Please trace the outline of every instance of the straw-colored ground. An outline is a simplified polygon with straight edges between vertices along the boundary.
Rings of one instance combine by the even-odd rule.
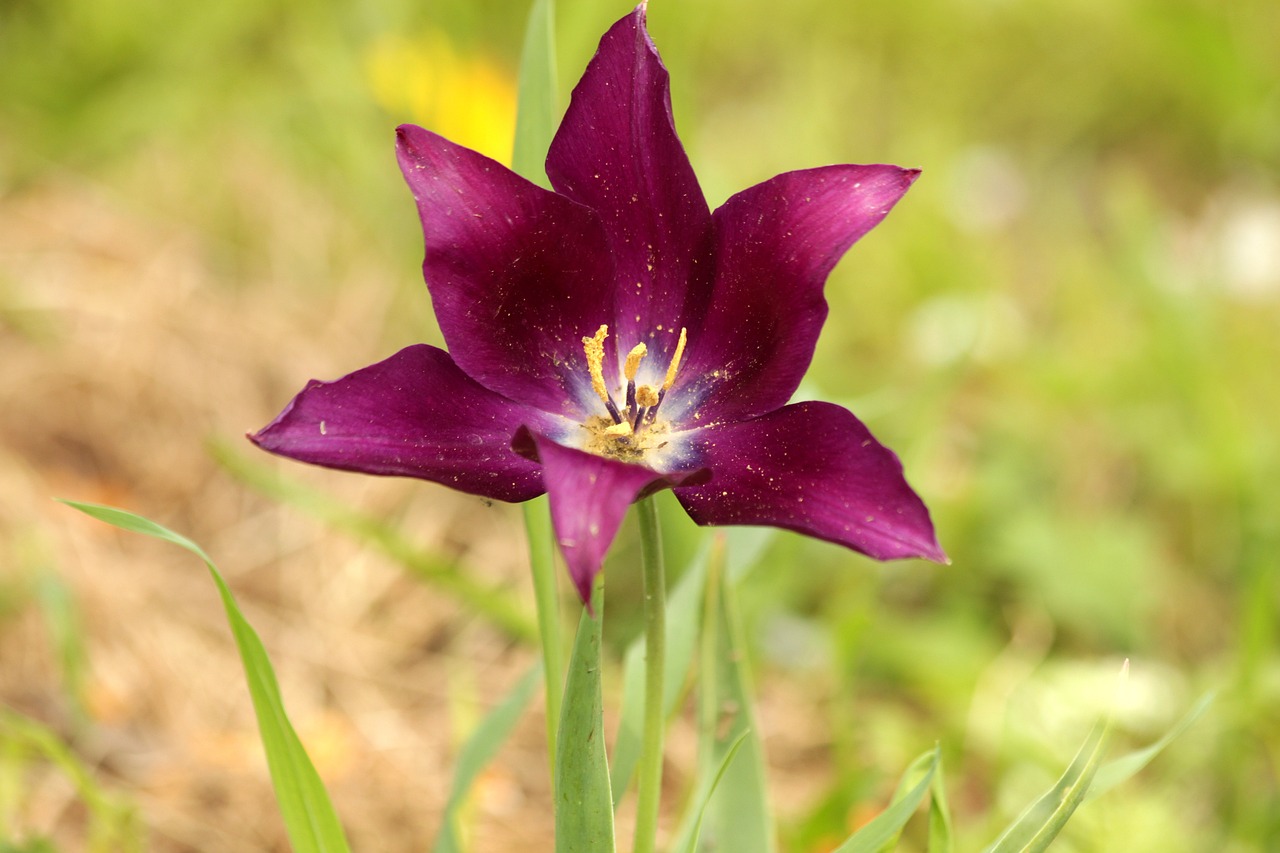
[[[833,274],[831,313],[804,391],[850,405],[898,452],[933,511],[954,566],[874,565],[842,550],[783,534],[741,590],[781,839],[787,853],[821,853],[879,808],[908,761],[940,741],[960,850],[980,849],[1056,778],[1109,696],[1121,659],[1132,659],[1130,702],[1119,715],[1111,755],[1152,742],[1209,689],[1218,702],[1138,777],[1076,813],[1062,849],[1132,853],[1271,850],[1280,838],[1280,542],[1276,424],[1280,419],[1280,125],[1276,121],[1278,5],[1270,0],[1030,4],[716,0],[684,5],[654,1],[651,29],[671,68],[676,119],[711,203],[780,171],[830,162],[897,162],[926,170],[905,201]],[[388,523],[423,561],[507,590],[522,624],[533,617],[519,512],[420,483],[371,479],[272,460],[245,442],[310,378],[333,378],[417,341],[440,343],[419,273],[419,227],[393,161],[392,128],[411,119],[498,156],[509,140],[521,15],[499,0],[310,4],[279,0],[170,4],[141,0],[0,2],[0,851],[125,850],[131,837],[156,853],[285,850],[247,691],[214,585],[186,551],[109,529],[54,501],[58,497],[122,505],[194,538],[214,557],[272,656],[293,718],[359,851],[426,850],[437,828],[461,738],[535,661],[534,649],[389,555],[385,542],[318,517],[315,495]],[[478,851],[552,849],[543,722],[538,699],[480,783],[467,821]],[[562,96],[619,7],[560,2]],[[624,530],[605,611],[611,661],[635,629],[634,536]],[[688,783],[696,746],[681,723],[670,736],[668,808]],[[302,485],[292,500],[249,486],[246,471]],[[620,691],[614,665],[606,666],[606,712],[613,721]],[[912,826],[901,849],[924,849],[922,826]]]
[[[266,467],[276,466],[241,437],[267,420],[308,373],[341,373],[344,353],[371,350],[394,286],[386,270],[364,271],[360,287],[335,287],[327,303],[281,305],[281,289],[299,289],[289,278],[235,291],[220,286],[203,236],[66,176],[26,188],[0,210],[0,257],[10,281],[8,324],[0,341],[0,454],[3,537],[10,547],[0,651],[0,698],[15,711],[48,724],[93,772],[95,789],[133,809],[153,852],[287,850],[240,666],[213,584],[198,561],[183,551],[111,529],[54,501],[61,497],[135,508],[200,542],[220,566],[273,657],[294,722],[328,785],[358,850],[419,850],[437,829],[459,740],[537,657],[532,646],[514,641],[376,552],[250,490],[216,462],[205,442],[220,442]],[[289,475],[398,525],[425,551],[458,559],[472,577],[510,585],[532,618],[520,513],[428,485],[338,475],[281,464]],[[541,709],[537,702],[480,785],[472,813],[477,849],[549,849],[552,822]],[[780,684],[765,691],[761,707],[782,807],[808,806],[824,784],[823,734],[804,722],[809,696],[799,687]],[[16,765],[17,836],[48,833],[65,851],[83,848],[92,822],[83,797],[60,767],[34,756]],[[673,793],[688,780],[694,749],[688,732],[672,734]],[[278,201],[263,226],[296,228],[309,212]],[[66,611],[50,589],[71,596]]]

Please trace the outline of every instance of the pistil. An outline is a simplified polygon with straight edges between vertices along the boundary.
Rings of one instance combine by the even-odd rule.
[[[647,353],[647,346],[643,343],[639,343],[629,352],[624,365],[624,375],[627,381],[626,392],[627,419],[634,427],[638,426],[639,420],[638,416],[635,378],[639,368],[640,363]]]

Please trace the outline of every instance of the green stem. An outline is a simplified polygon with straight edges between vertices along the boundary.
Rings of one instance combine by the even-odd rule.
[[[554,770],[557,752],[557,734],[561,715],[562,693],[564,684],[561,627],[555,558],[555,542],[547,499],[544,497],[524,502],[523,508],[535,594],[536,606],[544,667],[547,746],[554,794],[555,776]]]
[[[651,496],[637,503],[640,527],[645,627],[645,675],[643,745],[638,771],[638,802],[633,853],[651,853],[655,850],[662,777],[664,728],[665,589],[664,566],[661,538],[656,502]]]

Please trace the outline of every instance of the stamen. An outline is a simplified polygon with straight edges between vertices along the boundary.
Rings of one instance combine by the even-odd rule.
[[[641,360],[647,355],[647,346],[643,343],[639,343],[630,351],[626,359],[624,367],[624,376],[629,381],[633,381],[636,377]]]
[[[650,407],[657,404],[659,397],[658,390],[649,385],[640,385],[636,391],[636,402],[642,407]]]
[[[601,325],[593,337],[583,337],[582,341],[588,365],[593,390],[605,405],[615,423],[619,423],[623,420],[610,396],[604,381],[603,372],[604,349],[603,344],[608,335],[608,325]]]
[[[603,376],[603,362],[604,356],[603,343],[608,335],[608,325],[601,325],[593,337],[583,337],[582,342],[592,382],[593,391],[606,403],[610,402]]]
[[[675,352],[669,365],[662,388],[664,392],[670,389],[674,383],[683,353],[685,348],[687,336],[686,329],[682,327]]]

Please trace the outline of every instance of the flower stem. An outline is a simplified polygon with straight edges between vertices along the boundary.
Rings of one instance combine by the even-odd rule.
[[[651,853],[655,848],[661,791],[665,719],[664,704],[665,614],[665,573],[659,522],[656,503],[652,496],[637,502],[640,526],[645,628],[645,673],[643,747],[638,770],[638,802],[633,853]]]
[[[564,684],[562,646],[554,536],[547,499],[543,497],[525,502],[523,505],[544,666],[546,726],[548,754],[554,793],[558,727],[560,723],[562,696]]]

